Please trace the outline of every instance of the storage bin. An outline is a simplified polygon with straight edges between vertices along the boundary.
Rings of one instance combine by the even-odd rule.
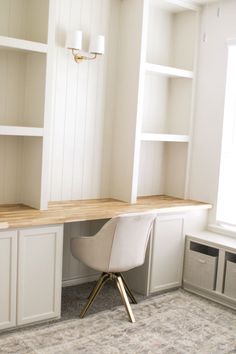
[[[219,251],[212,247],[197,243],[192,241],[188,241],[185,254],[184,275],[184,282],[198,287],[210,290],[215,290],[216,282],[216,275],[218,260],[218,255]]]
[[[234,262],[227,260],[226,262],[225,281],[224,290],[224,294],[229,297],[234,298],[236,299],[236,262]]]

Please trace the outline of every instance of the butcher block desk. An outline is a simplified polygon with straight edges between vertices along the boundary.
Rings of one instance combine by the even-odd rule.
[[[20,228],[45,225],[51,225],[82,221],[104,219],[111,218],[117,215],[127,213],[150,211],[151,210],[161,214],[173,212],[179,212],[196,209],[207,209],[211,208],[211,205],[191,200],[186,200],[165,196],[138,197],[137,203],[131,204],[112,199],[99,199],[75,201],[57,202],[53,202],[49,203],[48,211],[43,211],[36,210],[21,204],[15,205],[6,205],[0,206],[0,229],[16,228]]]
[[[134,273],[126,274],[131,286],[135,290],[145,294],[149,294],[161,290],[166,290],[174,287],[181,286],[184,243],[184,236],[187,231],[193,231],[204,228],[207,220],[207,210],[212,206],[200,202],[179,199],[166,196],[140,197],[136,204],[130,204],[111,199],[90,200],[50,203],[47,211],[36,210],[23,205],[8,205],[0,206],[0,331],[19,326],[60,317],[61,311],[61,295],[62,279],[64,285],[74,285],[93,280],[96,275],[84,266],[72,259],[70,251],[70,237],[78,235],[80,230],[84,231],[84,225],[94,231],[94,225],[99,226],[108,219],[120,214],[136,212],[152,211],[156,212],[157,216],[148,247],[145,265]]]

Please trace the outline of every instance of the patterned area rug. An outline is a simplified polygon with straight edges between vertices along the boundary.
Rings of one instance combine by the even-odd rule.
[[[236,312],[180,290],[168,293],[150,298],[137,305],[132,305],[136,321],[135,325],[128,322],[124,308],[121,306],[88,316],[84,319],[69,319],[58,322],[4,334],[0,335],[0,354],[6,354],[10,353],[19,354],[97,354],[111,354],[115,353],[130,354],[192,354],[196,353],[203,354],[223,354],[236,353]]]

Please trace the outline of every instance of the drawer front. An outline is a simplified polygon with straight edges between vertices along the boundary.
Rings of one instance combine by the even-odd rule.
[[[232,298],[236,298],[236,263],[230,262],[232,261],[227,261],[226,264],[225,283],[224,290],[224,294]]]
[[[198,252],[187,250],[185,259],[184,272],[184,282],[203,288],[211,290],[215,290],[217,262],[218,257],[209,256],[209,255],[202,254]]]

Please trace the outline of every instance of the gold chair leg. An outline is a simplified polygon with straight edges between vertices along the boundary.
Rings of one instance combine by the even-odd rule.
[[[135,319],[129,302],[125,289],[122,279],[120,275],[119,275],[115,277],[115,279],[116,283],[121,296],[121,298],[126,309],[130,322],[134,323],[135,321]]]
[[[89,296],[88,300],[86,304],[82,310],[79,316],[81,318],[83,318],[90,307],[103,286],[110,277],[109,274],[105,273],[104,275],[103,273],[97,282],[94,288]]]
[[[94,290],[97,286],[99,282],[103,277],[105,274],[108,274],[106,273],[103,272],[103,274],[102,272],[99,278],[96,283],[96,284],[91,291],[88,297],[87,296],[88,301],[91,297],[94,291]]]
[[[129,296],[130,299],[133,304],[137,304],[137,302],[128,285],[122,273],[118,273],[118,275],[120,275],[124,284],[124,286],[128,296]]]

